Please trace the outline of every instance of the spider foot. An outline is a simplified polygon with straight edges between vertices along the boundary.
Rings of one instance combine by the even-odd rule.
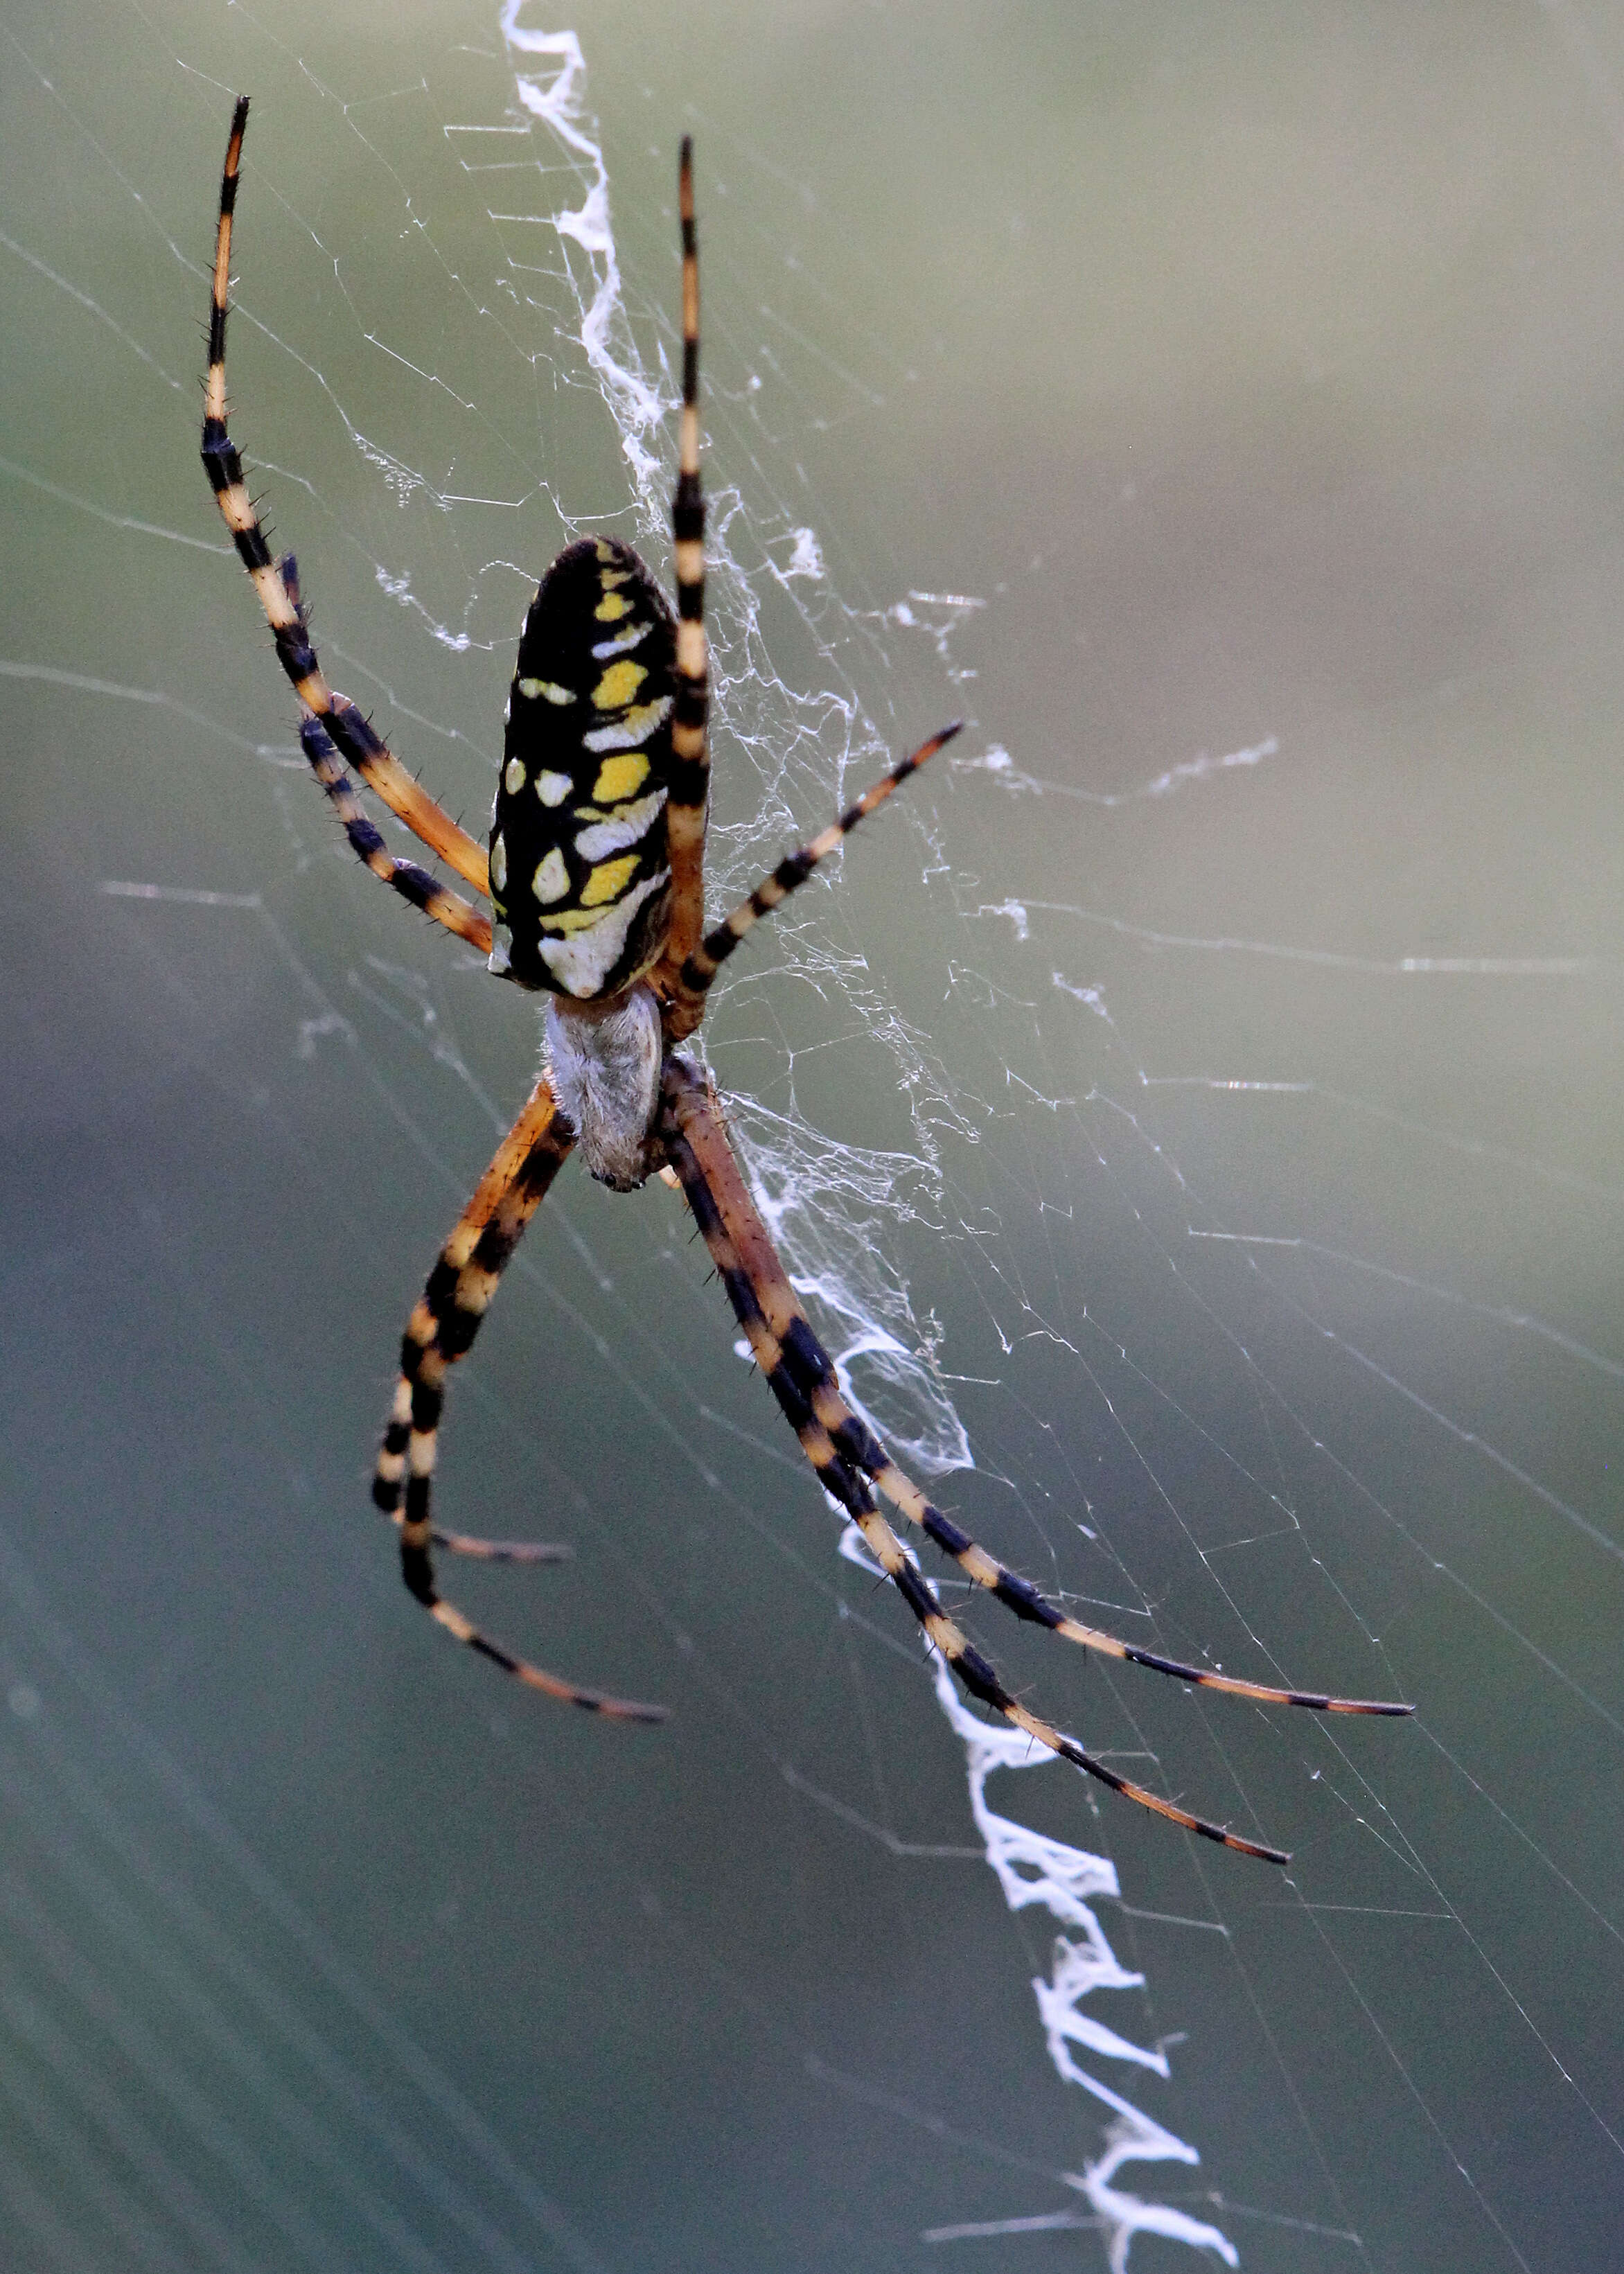
[[[653,1724],[669,1719],[669,1708],[627,1699],[569,1682],[515,1655],[485,1634],[456,1607],[441,1597],[435,1587],[428,1540],[440,1539],[408,1522],[401,1523],[402,1573],[409,1592],[447,1632],[530,1689],[605,1718]],[[476,1550],[499,1544],[473,1542]]]
[[[524,1564],[558,1563],[571,1560],[575,1551],[567,1543],[534,1543],[489,1540],[434,1529],[430,1535],[432,1544],[446,1552],[489,1562]]]

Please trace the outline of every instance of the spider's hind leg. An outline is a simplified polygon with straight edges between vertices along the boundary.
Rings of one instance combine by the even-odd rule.
[[[568,1549],[482,1540],[435,1529],[432,1522],[432,1484],[447,1373],[470,1348],[507,1264],[575,1140],[544,1076],[495,1156],[438,1258],[402,1337],[401,1373],[376,1464],[372,1498],[400,1532],[402,1575],[409,1591],[446,1630],[531,1689],[612,1718],[658,1722],[666,1709],[608,1696],[545,1672],[495,1644],[437,1591],[432,1549],[490,1561],[531,1562],[561,1561]]]
[[[805,1408],[808,1427],[851,1471],[859,1472],[903,1517],[956,1564],[970,1585],[992,1595],[1019,1619],[1042,1627],[1066,1641],[1188,1683],[1253,1701],[1338,1714],[1400,1717],[1415,1711],[1406,1703],[1350,1698],[1258,1683],[1168,1658],[1074,1617],[1044,1595],[1031,1581],[1005,1566],[929,1499],[843,1397],[831,1361],[817,1341],[767,1235],[741,1187],[742,1208],[736,1232],[749,1250],[751,1284],[766,1328],[781,1352],[785,1377]]]
[[[1041,1745],[1130,1800],[1213,1841],[1277,1864],[1289,1863],[1288,1855],[1196,1816],[1116,1773],[1066,1733],[1035,1714],[1008,1689],[996,1668],[943,1608],[940,1600],[876,1506],[859,1439],[838,1423],[833,1434],[818,1412],[833,1370],[805,1318],[734,1161],[714,1104],[696,1071],[675,1057],[667,1060],[663,1128],[668,1156],[757,1362],[824,1488],[858,1526],[871,1553],[967,1692]],[[842,1407],[855,1431],[863,1427]]]

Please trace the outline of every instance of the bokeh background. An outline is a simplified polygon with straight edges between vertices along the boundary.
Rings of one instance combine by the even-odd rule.
[[[1038,1701],[1132,1773],[1297,1852],[1285,1877],[1187,1840],[1056,1769],[991,1788],[995,1805],[1116,1863],[1123,1899],[1099,1909],[1143,1985],[1088,2009],[1170,2070],[1094,2070],[1200,2153],[1117,2183],[1210,2222],[1259,2270],[1589,2269],[1621,2263],[1619,616],[1624,568],[1624,19],[1598,0],[1503,6],[530,7],[507,31],[573,29],[581,44],[573,150],[523,109],[497,0],[10,7],[0,32],[0,2196],[18,2271],[1096,2266],[1106,2241],[1067,2176],[1100,2155],[1108,2112],[1062,2083],[1028,1983],[1048,1969],[1052,1922],[1011,1914],[902,1606],[836,1553],[838,1534],[733,1329],[679,1204],[658,1186],[629,1203],[564,1179],[450,1403],[446,1513],[467,1528],[560,1538],[559,1571],[455,1575],[456,1593],[534,1656],[668,1702],[661,1733],[548,1709],[447,1645],[408,1600],[365,1495],[399,1330],[437,1245],[527,1088],[536,1021],[357,871],[301,766],[291,703],[195,458],[207,272],[230,94],[255,96],[235,260],[234,430],[290,545],[336,681],[477,827],[519,615],[539,569],[575,529],[643,535],[638,452],[670,462],[669,426],[614,393],[580,342],[587,268],[550,225],[602,154],[624,330],[668,398],[679,134],[695,134],[706,305],[708,469],[718,505],[718,871],[740,884],[943,717],[963,740],[847,855],[779,940],[754,945],[707,1031],[762,1188],[782,1203],[786,1244],[832,1340],[877,1323],[899,1346],[855,1375],[965,1522],[1103,1623],[1237,1671],[1419,1701],[1414,1723],[1288,1721],[1089,1662],[982,1615],[977,1634]],[[1192,2263],[1187,2247],[1140,2237],[1139,2272]]]

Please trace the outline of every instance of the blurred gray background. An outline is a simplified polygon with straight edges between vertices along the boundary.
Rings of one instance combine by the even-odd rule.
[[[864,1258],[912,1323],[907,1376],[874,1402],[903,1434],[969,1447],[938,1495],[1011,1561],[1106,1625],[1262,1677],[1419,1700],[1413,1722],[1334,1725],[1251,1709],[1086,1660],[981,1614],[975,1629],[1034,1701],[1158,1789],[1295,1849],[1286,1878],[1188,1839],[1056,1769],[994,1783],[989,1797],[1116,1865],[1124,1899],[1099,1916],[1142,1990],[1098,1994],[1087,2010],[1167,2055],[1167,2079],[1094,2058],[1092,2071],[1198,2150],[1116,2183],[1222,2230],[1248,2269],[1589,2270],[1623,2263],[1619,654],[1624,567],[1624,18],[1615,7],[607,6],[515,22],[577,34],[580,116],[602,151],[629,337],[658,384],[675,302],[673,152],[698,139],[708,427],[718,534],[718,870],[741,885],[898,752],[949,715],[971,724],[793,926],[756,939],[707,1030],[756,1168],[788,1205],[786,1244],[842,1329],[838,1275]],[[214,199],[232,93],[255,97],[234,263],[233,427],[282,542],[297,546],[326,664],[451,808],[483,828],[518,615],[549,556],[579,526],[642,538],[619,418],[589,367],[556,233],[524,218],[577,206],[583,180],[517,99],[497,0],[324,6],[11,6],[1,34],[4,1427],[0,1432],[0,2191],[5,2260],[34,2269],[1052,2268],[1104,2263],[1067,2175],[1100,2154],[1108,2112],[1050,2066],[1029,1980],[1050,1962],[1052,1922],[1011,1912],[979,1857],[962,1749],[934,1704],[910,1619],[837,1553],[838,1529],[758,1382],[678,1202],[659,1186],[621,1202],[568,1174],[453,1391],[442,1508],[467,1529],[568,1540],[560,1571],[447,1575],[504,1638],[572,1675],[668,1701],[662,1733],[588,1723],[452,1649],[401,1589],[392,1540],[365,1501],[398,1335],[439,1243],[532,1078],[535,1021],[513,993],[358,872],[301,765],[292,704],[195,456]],[[1138,2274],[1198,2263],[1172,2240],[1133,2245]]]

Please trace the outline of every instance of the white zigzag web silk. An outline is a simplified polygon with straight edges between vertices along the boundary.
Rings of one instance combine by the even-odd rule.
[[[1195,2246],[1105,2215],[1141,2196],[1220,2224],[1253,2266],[1429,2273],[1604,2263],[1624,2222],[1615,1905],[1624,1537],[1618,1513],[1617,71],[1582,8],[1395,16],[1391,40],[1353,43],[1297,11],[1229,12],[1194,41],[1167,11],[197,11],[184,1],[8,24],[7,1518],[0,1773],[9,1781],[0,2146],[11,2250],[19,2217],[41,2269],[207,2263],[518,2268],[557,2222],[502,2172],[494,2134],[575,2197],[577,2263],[1190,2262]],[[1184,1840],[1077,1778],[963,1788],[902,1608],[806,1521],[821,1511],[761,1385],[725,1363],[729,1327],[679,1202],[618,1206],[575,1177],[517,1259],[478,1362],[458,1379],[446,1511],[478,1527],[511,1499],[514,1531],[570,1539],[580,1562],[532,1601],[492,1583],[477,1608],[549,1663],[673,1704],[660,1746],[616,1749],[611,1788],[559,1807],[598,1743],[438,1667],[363,1514],[391,1340],[531,1060],[530,1020],[510,992],[354,876],[197,466],[194,384],[225,109],[252,93],[232,380],[280,542],[297,548],[334,677],[465,820],[485,807],[516,614],[568,536],[612,529],[663,568],[676,393],[673,143],[695,131],[707,263],[718,904],[961,711],[971,728],[733,965],[705,1030],[763,1214],[854,1397],[937,1499],[1044,1589],[1136,1641],[1228,1671],[1410,1698],[1403,1728],[1252,1711],[1056,1649],[967,1599],[949,1567],[921,1560],[1016,1689],[1168,1796],[1297,1851],[1288,1875]],[[202,1803],[252,1810],[287,1924],[337,1901],[333,1963],[273,1947],[200,1818],[132,1772],[119,1732],[137,1711]],[[423,1887],[410,2042],[348,2022],[379,1982],[374,1842]],[[623,2044],[583,1954],[605,1925],[573,1870],[603,1862],[616,1954],[648,1987]],[[530,2075],[533,1957],[550,1960],[575,2074],[568,2111]],[[500,2085],[444,2123],[439,2051],[492,2033]],[[422,1657],[437,1710],[407,1745],[374,1710]],[[761,2152],[733,2160],[726,2202],[687,2183],[754,2122]],[[107,1678],[99,1704],[42,1638],[41,1606]],[[772,2165],[804,2078],[823,2150]],[[693,2092],[690,2012],[712,2017],[717,2112]],[[177,1994],[237,1936],[227,2007]],[[508,1862],[477,1916],[458,1880],[483,1841]],[[566,1901],[535,1926],[535,1864],[570,1869]],[[370,2078],[431,2087],[402,2130]],[[218,1879],[211,1927],[168,1864]]]
[[[1064,2082],[1079,2086],[1111,2112],[1105,2151],[1068,2180],[1086,2197],[1105,2237],[1111,2274],[1125,2274],[1133,2238],[1146,2233],[1217,2253],[1229,2266],[1238,2265],[1238,2253],[1221,2230],[1172,2206],[1147,2202],[1114,2186],[1117,2172],[1130,2162],[1199,2163],[1199,2152],[1079,2065],[1074,2048],[1169,2075],[1166,2053],[1138,2045],[1081,2009],[1083,2000],[1101,1990],[1138,1990],[1146,1978],[1117,1962],[1089,1899],[1116,1898],[1120,1893],[1115,1865],[996,1813],[986,1802],[986,1780],[995,1771],[1062,1766],[1014,1729],[983,1723],[962,1703],[944,1661],[936,1659],[933,1674],[938,1705],[966,1745],[972,1814],[1011,1910],[1040,1906],[1071,1931],[1055,1938],[1050,1977],[1034,1977],[1032,1984],[1051,2061]]]
[[[1062,2080],[1079,2086],[1110,2112],[1104,2151],[1072,2180],[1105,2235],[1112,2274],[1124,2274],[1134,2235],[1151,2233],[1239,2263],[1234,2247],[1218,2229],[1172,2206],[1141,2200],[1113,2184],[1131,2162],[1199,2163],[1199,2153],[1078,2063],[1079,2052],[1169,2074],[1166,2054],[1140,2048],[1082,2011],[1083,2001],[1099,1990],[1140,1988],[1145,1977],[1120,1967],[1086,1897],[1117,1894],[1115,1866],[994,1814],[984,1789],[992,1770],[1034,1766],[1034,1749],[1021,1733],[982,1722],[960,1703],[944,1666],[936,1665],[935,1690],[943,1711],[966,1747],[972,1814],[1012,1909],[1041,1904],[1080,1940],[1057,1937],[1051,1979],[1033,1983],[1049,2054]],[[802,1294],[835,1342],[836,1367],[846,1396],[868,1414],[860,1383],[874,1375],[906,1400],[915,1426],[900,1434],[904,1456],[935,1474],[974,1465],[971,1445],[944,1388],[916,1355],[921,1340],[903,1281],[886,1271],[877,1224],[908,1174],[929,1186],[930,1163],[841,1152],[841,1195],[865,1182],[875,1236],[853,1238],[848,1209],[823,1233],[818,1150],[786,1118],[746,1108],[740,1132],[754,1195]],[[585,180],[583,202],[551,215],[560,242],[585,257],[568,269],[580,304],[580,341],[618,425],[642,520],[650,539],[664,533],[672,477],[654,447],[673,399],[649,381],[625,315],[604,155],[585,104],[586,58],[575,32],[527,28],[524,0],[505,0],[502,24],[524,110],[554,135]],[[710,546],[709,602],[721,626],[712,645],[716,711],[730,733],[770,736],[786,691],[748,652],[743,671],[729,662],[750,614],[748,589],[721,546]],[[794,557],[801,575],[822,573],[811,532],[799,531]],[[717,863],[725,885],[741,869],[738,856]],[[904,1077],[920,1069],[919,1053],[907,1052]]]

